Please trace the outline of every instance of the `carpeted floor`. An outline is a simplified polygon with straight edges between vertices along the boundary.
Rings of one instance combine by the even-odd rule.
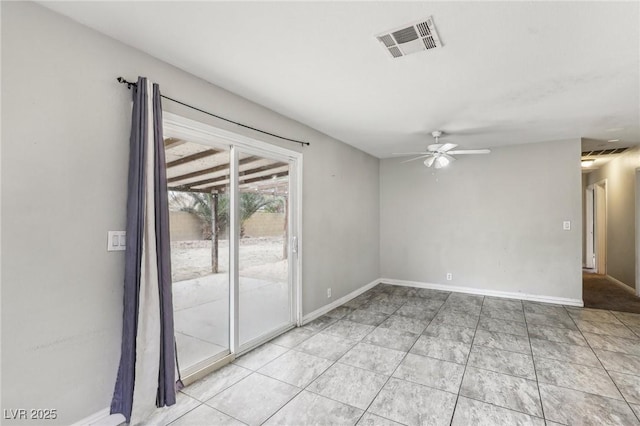
[[[640,297],[635,296],[633,293],[624,289],[619,285],[608,280],[602,275],[587,273],[583,273],[583,295],[584,307],[635,313],[640,313]]]

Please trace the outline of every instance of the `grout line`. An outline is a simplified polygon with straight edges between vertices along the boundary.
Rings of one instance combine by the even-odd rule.
[[[593,348],[594,354],[596,350],[609,353],[632,357],[632,358],[636,358],[640,359],[640,355],[636,355],[622,352],[613,351],[597,348]],[[610,370],[617,373],[619,373],[628,375],[639,376],[640,378],[640,373],[630,372],[626,371]]]
[[[218,392],[207,400],[208,401],[212,399],[216,396],[220,394],[233,386],[234,386],[254,374],[260,374],[250,369],[251,373],[236,382],[222,390]],[[199,405],[204,405],[234,419],[235,420],[239,421],[241,423],[246,424],[241,420],[226,412],[225,412],[218,408],[207,404],[206,402],[203,402]]]
[[[375,328],[366,334],[359,340],[353,341],[356,342],[352,346],[333,362],[334,363],[330,366],[317,377],[310,383],[304,388],[306,389],[307,388],[313,383],[319,379],[330,369],[339,362],[340,358],[341,359],[356,346],[365,338],[375,330]],[[365,409],[362,414],[358,417],[358,422],[366,412],[367,409]],[[345,339],[346,339],[344,336],[336,336],[334,337],[339,337]],[[367,304],[369,300],[362,305],[360,306],[363,306]],[[377,286],[373,288],[368,291],[371,291],[377,287]],[[344,404],[346,404],[345,403],[341,401],[336,401]],[[351,367],[357,368],[359,367],[352,366]],[[366,294],[366,291],[365,293],[362,294]],[[323,396],[324,398],[324,395],[320,395]],[[365,370],[368,371],[370,370]],[[378,374],[380,373],[375,373]]]
[[[582,363],[571,360],[553,358],[546,356],[533,356],[533,359],[539,359],[552,361],[569,364],[596,370],[601,371],[598,366],[594,365],[591,365]],[[591,349],[586,347],[581,347],[585,349]],[[598,359],[598,363],[601,365],[600,361]],[[548,384],[552,384],[554,383],[550,383]],[[545,383],[547,382],[542,382]]]
[[[295,398],[301,393],[306,390],[307,387],[321,376],[338,361],[335,361],[329,366],[317,377],[305,386],[301,388],[281,380],[259,372],[258,370],[275,361],[287,353],[292,351],[311,356],[327,361],[332,361],[325,358],[314,355],[301,351],[295,350],[294,348],[315,336],[319,334],[324,330],[339,321],[340,319],[319,330],[312,332],[312,335],[301,341],[293,348],[288,348],[278,345],[277,346],[288,349],[288,350],[284,352],[272,360],[255,370],[248,369],[253,372],[244,378],[248,377],[252,374],[258,374],[296,388],[299,389],[296,393],[283,404],[262,423],[264,423],[279,412]],[[243,368],[247,369],[249,368],[245,367]]]
[[[621,322],[625,325],[630,328],[631,326],[621,319],[616,313],[619,314],[627,314],[640,315],[640,314],[627,312],[609,310],[609,311],[617,320]],[[640,324],[636,325],[638,326],[633,326],[634,327],[640,327]]]
[[[470,365],[470,367],[476,369],[489,372],[507,376],[523,380],[534,382],[537,380],[535,379],[529,378],[508,373],[500,371],[497,371],[474,365]]]
[[[480,344],[473,342],[473,346],[477,346],[478,347],[491,349],[503,351],[508,352],[525,355],[532,355],[532,353],[531,352],[527,352],[517,351],[510,349],[506,349],[498,347],[489,346],[484,344]],[[519,336],[517,337],[522,337],[523,339],[527,339],[527,337],[523,336]],[[486,331],[484,330],[479,330],[482,331]]]
[[[618,327],[622,326],[623,327],[627,330],[633,335],[635,335],[634,331],[628,326],[622,322],[619,324],[600,321],[596,321],[579,319],[577,321],[586,322],[586,323],[599,325],[600,324],[608,324],[613,325]],[[606,335],[611,335],[611,336],[624,338],[626,337],[612,335],[610,334],[604,334]],[[603,334],[603,333],[588,332],[587,330],[587,333],[596,334]],[[576,321],[574,318],[571,319],[574,320],[574,324]],[[576,325],[577,327],[577,322]]]
[[[210,396],[206,400],[202,400],[191,395],[185,392],[184,393],[184,388],[177,392],[180,392],[187,396],[203,403],[209,400],[228,389],[232,386],[238,383],[255,372],[256,371],[234,364],[230,363],[222,367],[214,372],[214,373],[221,370],[229,365],[233,365],[234,367],[249,371],[248,374],[227,386]],[[204,380],[204,376],[203,378],[197,381]]]
[[[288,352],[292,350],[283,346],[272,344],[273,345],[287,350],[282,353],[271,360],[266,362],[265,364],[261,365],[255,369],[248,367],[245,366],[241,364],[237,364],[236,361],[240,359],[244,356],[249,354],[255,350],[270,342],[265,342],[265,343],[250,351],[244,354],[239,358],[231,362],[231,364],[242,367],[249,370],[253,372],[257,372],[260,369],[264,367],[277,359],[281,357]]]
[[[467,359],[465,363],[463,372],[457,394],[453,412],[452,411],[451,419],[449,423],[451,426],[457,409],[460,396],[461,390],[469,363],[471,355],[471,351],[473,347],[473,342],[475,338],[480,322],[479,318],[474,330],[474,334],[469,347],[469,351],[467,355]],[[481,312],[484,305],[484,301],[487,299],[483,296],[481,307]]]
[[[525,324],[525,328],[527,335],[518,334],[509,332],[494,330],[492,330],[484,328],[480,328],[478,323],[478,325],[477,329],[483,331],[485,331],[495,333],[504,334],[522,337],[525,338],[528,336],[528,330],[526,330],[526,326]]]
[[[265,423],[279,412],[290,403],[290,402],[304,391],[304,388],[300,388],[296,386],[278,379],[256,372],[254,374],[259,374],[264,377],[278,381],[294,388],[298,389],[298,391],[285,401],[279,408],[260,423],[261,425]]]
[[[327,335],[340,338],[354,342],[354,344],[343,354],[335,360],[328,360],[334,362],[330,365],[321,373],[303,388],[301,388],[299,392],[294,396],[294,398],[302,392],[305,391],[318,395],[325,398],[333,400],[333,398],[328,398],[315,392],[313,392],[307,389],[309,386],[321,377],[330,369],[339,362],[339,361],[343,356],[354,348],[357,344],[361,343],[363,339],[373,332],[377,327],[374,326],[374,329],[370,331],[366,334],[359,340],[348,339],[343,336],[338,336],[327,334]],[[291,398],[262,423],[266,422],[272,417],[282,410],[293,398]],[[325,328],[327,328],[336,323],[343,320],[342,317],[341,319],[337,319],[337,321]],[[334,401],[350,406],[352,406],[341,401],[334,400]],[[358,419],[358,422],[367,410],[365,409],[362,414]],[[346,321],[353,322],[357,324],[361,324],[353,321],[345,320]],[[327,359],[321,357],[317,357],[325,360]],[[319,334],[321,332],[316,332],[315,335]],[[293,347],[289,350],[295,350]],[[297,352],[306,353],[299,351],[295,351]],[[366,325],[365,323],[360,325]],[[380,373],[375,372],[379,375]],[[370,371],[369,369],[365,371]],[[370,289],[369,291],[374,290]],[[354,366],[352,367],[359,368]],[[358,409],[360,408],[354,407]],[[335,308],[338,309],[339,307]]]
[[[577,346],[584,347],[588,347],[588,345],[582,334],[580,334],[581,338],[583,339],[584,345],[582,345],[572,342],[553,340],[544,335],[537,335],[533,337],[534,339],[547,341],[553,343],[567,344]],[[548,329],[557,330],[566,330],[573,331],[577,333],[580,333],[579,331],[562,328],[552,327],[543,327]],[[528,334],[530,335],[531,333],[529,330]]]
[[[542,417],[538,415],[528,413],[511,408],[502,406],[497,404],[481,400],[481,399],[476,398],[465,395],[460,395],[464,398],[465,398],[480,402],[484,404],[490,405],[498,408],[516,413],[522,414],[535,418],[540,419],[544,421],[544,417]]]
[[[199,401],[201,403],[189,410],[175,419],[168,423],[167,426],[170,426],[175,423],[180,419],[193,411],[202,405],[203,405],[203,403]],[[213,407],[208,407],[211,408]]]
[[[525,316],[525,323],[527,330],[527,338],[529,342],[530,352],[531,350],[531,356],[533,364],[536,384],[538,390],[538,394],[543,417],[545,420],[545,425],[547,418],[545,412],[543,401],[541,394],[540,387],[540,383],[538,379],[537,370],[531,342],[531,339],[528,328],[528,324],[526,321],[526,313]]]
[[[624,394],[620,390],[617,384],[613,379],[608,371],[589,342],[584,335],[581,329],[579,331],[589,346],[589,347],[596,357],[600,363],[602,367],[613,384],[618,391],[624,402],[626,402],[628,408],[635,417],[640,421],[640,417],[635,412],[628,401]],[[577,326],[576,320],[572,319]]]
[[[391,374],[389,376],[385,382],[380,388],[376,394],[371,400],[367,407],[364,411],[362,415],[358,419],[358,423],[362,417],[367,413],[371,406],[375,401],[386,386],[395,373],[399,367],[404,361],[408,355],[415,345],[419,338],[419,336],[413,344],[405,354]],[[440,311],[446,302],[445,298],[445,302],[441,305],[436,314]],[[428,327],[428,324],[423,331]],[[447,300],[451,294],[450,292]],[[455,404],[454,409],[455,411]],[[371,413],[374,414],[376,413]]]

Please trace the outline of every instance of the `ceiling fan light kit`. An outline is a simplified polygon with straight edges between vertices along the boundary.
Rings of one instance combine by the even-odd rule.
[[[434,167],[437,169],[445,167],[450,164],[450,160],[447,157],[443,156],[437,156],[439,157],[435,157],[435,162]]]
[[[435,138],[435,143],[428,146],[426,151],[418,152],[392,153],[395,155],[404,156],[417,155],[419,156],[403,161],[402,163],[414,161],[420,159],[425,158],[423,164],[427,167],[433,167],[437,169],[443,168],[447,166],[455,160],[455,155],[484,154],[489,154],[491,150],[487,149],[461,150],[453,150],[459,145],[452,143],[439,144],[439,139],[443,133],[442,131],[434,131],[430,134]]]

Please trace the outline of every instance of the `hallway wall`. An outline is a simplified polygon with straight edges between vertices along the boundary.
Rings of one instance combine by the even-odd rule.
[[[636,244],[635,240],[636,226],[635,181],[636,168],[640,167],[640,147],[635,147],[609,162],[599,169],[592,172],[588,175],[588,185],[607,179],[607,218],[606,241],[607,249],[606,270],[608,275],[631,287],[636,289]]]

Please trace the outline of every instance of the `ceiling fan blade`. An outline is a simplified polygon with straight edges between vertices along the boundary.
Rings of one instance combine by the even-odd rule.
[[[444,144],[435,143],[437,144],[432,144],[427,146],[428,151],[432,151],[434,152],[439,150]]]
[[[426,151],[421,151],[423,152],[410,152],[396,153],[392,153],[392,155],[404,156],[407,155],[419,155],[430,154],[430,153]]]
[[[432,167],[436,159],[436,156],[431,156],[430,158],[426,159],[424,163],[426,167]]]
[[[450,161],[448,162],[452,162],[456,160],[452,155],[449,155],[449,153],[442,153],[441,156],[446,158]]]
[[[401,164],[417,160],[422,158],[429,157],[433,154],[425,154],[427,155],[423,155],[406,160],[401,162]]]
[[[456,155],[473,154],[488,154],[491,152],[490,149],[478,149],[476,150],[466,150],[448,151],[448,154]]]
[[[458,146],[457,144],[451,143],[446,143],[442,145],[438,151],[441,152],[447,152]]]

